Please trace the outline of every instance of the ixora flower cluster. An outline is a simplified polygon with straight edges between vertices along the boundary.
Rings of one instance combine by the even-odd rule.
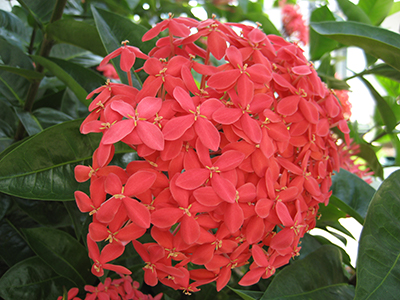
[[[159,39],[148,55],[123,41],[122,47],[105,57],[103,64],[120,55],[120,68],[128,74],[130,85],[109,82],[90,93],[89,98],[96,95],[89,107],[90,113],[81,126],[81,133],[99,132],[103,134],[99,146],[94,153],[92,166],[77,166],[74,172],[79,183],[90,179],[90,195],[77,191],[74,196],[80,210],[93,216],[87,239],[93,274],[102,276],[105,268],[123,274],[131,274],[127,268],[108,263],[123,254],[125,245],[131,242],[144,262],[144,281],[152,287],[159,282],[187,293],[198,291],[198,286],[215,281],[218,292],[229,282],[232,270],[251,263],[239,284],[246,286],[268,277],[300,252],[299,239],[315,226],[319,203],[328,203],[332,171],[339,171],[340,161],[338,147],[330,129],[336,126],[347,135],[348,129],[341,107],[333,93],[322,83],[313,67],[305,58],[301,49],[278,36],[266,35],[258,28],[240,24],[221,23],[214,18],[199,22],[188,18],[175,18],[171,16],[148,31],[143,37],[144,41],[154,38],[167,28],[169,35]],[[141,159],[130,162],[125,169],[110,164],[117,142],[125,143],[135,150]],[[137,58],[146,60],[142,69],[148,74],[141,90],[132,87],[131,68]],[[141,244],[138,240],[147,230],[155,242]],[[100,251],[97,242],[109,242]]]

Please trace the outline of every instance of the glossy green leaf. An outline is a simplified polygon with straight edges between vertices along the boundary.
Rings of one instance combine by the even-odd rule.
[[[37,109],[33,113],[33,114],[36,118],[40,124],[43,129],[59,124],[64,122],[73,120],[73,118],[62,112],[51,108],[45,107]]]
[[[348,46],[354,46],[362,48],[367,53],[377,58],[381,59],[396,69],[400,70],[400,60],[398,59],[400,48],[400,34],[382,28],[350,21],[346,22],[337,22],[325,21],[327,22],[311,23],[311,27],[317,32],[322,35],[330,38]]]
[[[13,67],[2,65],[0,65],[0,70],[6,71],[11,73],[19,75],[31,81],[35,81],[40,80],[44,77],[44,75],[35,71],[24,69]]]
[[[29,82],[27,79],[16,74],[10,74],[10,72],[0,69],[0,93],[4,95],[7,100],[16,99],[20,102],[13,102],[16,104],[23,103],[22,99],[24,99],[29,87]],[[0,36],[0,55],[1,59],[5,65],[15,68],[20,68],[29,70],[33,71],[33,65],[31,59],[18,47],[12,44],[7,40]]]
[[[340,172],[335,174],[332,178],[332,187],[331,185],[332,194],[337,198],[333,200],[333,204],[339,208],[343,211],[349,214],[362,224],[366,215],[369,204],[375,192],[373,188],[363,180],[354,174],[351,173],[341,168]],[[351,211],[354,214],[350,214]]]
[[[74,286],[72,282],[65,278],[56,274],[47,264],[42,261],[39,257],[35,256],[22,261],[15,265],[4,274],[0,279],[0,297],[4,298],[4,300],[29,299],[52,300],[57,299],[58,296],[62,295],[62,291],[63,287],[70,288]]]
[[[83,48],[103,57],[107,55],[107,54],[101,40],[98,32],[94,26],[86,22],[74,20],[75,19],[62,19],[50,24],[46,28],[46,32],[56,41],[60,43],[66,43]]]
[[[338,47],[338,42],[323,36],[318,33],[310,26],[310,44],[309,42],[311,60],[317,60],[321,58],[324,54],[332,51]],[[312,11],[310,19],[311,22],[333,21],[336,20],[334,16],[327,6],[322,6]]]
[[[355,299],[387,299],[397,299],[399,294],[400,278],[400,204],[400,170],[392,174],[383,182],[373,198],[369,207],[359,244],[357,267],[357,280],[356,295]]]
[[[40,224],[45,226],[58,227],[63,227],[71,225],[71,221],[65,208],[62,203],[58,202],[50,201],[42,201],[27,199],[18,198],[14,198],[14,200],[18,206],[20,208],[28,215],[34,220]]]
[[[86,99],[87,93],[83,87],[69,74],[62,68],[55,63],[48,59],[40,56],[32,56],[35,62],[40,64],[50,71],[53,74],[59,79],[67,85],[77,96],[82,103],[87,103]]]
[[[263,295],[262,300],[271,299],[294,299],[298,300],[319,299],[329,300],[346,299],[353,299],[354,295],[354,287],[347,284],[347,279],[344,274],[342,267],[342,260],[340,251],[334,246],[325,245],[319,248],[305,258],[295,262],[277,274]]]
[[[92,7],[93,14],[98,32],[105,48],[108,54],[117,49],[121,46],[121,42],[126,40],[130,41],[130,45],[137,47],[144,53],[148,53],[154,45],[154,41],[142,42],[142,37],[147,31],[147,29],[140,25],[134,23],[128,19],[107,11],[97,8]],[[122,81],[127,84],[128,82],[126,74],[119,68],[119,57],[113,60],[116,69]],[[135,77],[137,73],[132,73],[133,85],[137,88],[141,88],[141,84]],[[137,58],[134,66],[135,70],[139,68],[144,64],[144,60]]]
[[[386,17],[389,13],[392,7],[394,1],[392,0],[360,0],[357,5],[367,14],[372,23],[372,24],[377,25],[381,24],[382,22]]]
[[[5,218],[0,221],[0,233],[2,237],[1,245],[0,250],[0,255],[6,264],[10,267],[14,265],[20,261],[34,255],[33,251],[30,248],[17,227],[21,226],[26,227],[32,226],[33,227],[38,225],[28,217],[19,211],[15,211],[9,215]]]
[[[261,298],[263,294],[264,293],[260,291],[242,290],[234,289],[228,286],[228,287],[243,299],[246,300],[257,300]]]
[[[10,12],[2,10],[0,10],[0,28],[3,28],[12,33],[13,33],[13,35],[18,37],[26,41],[29,41],[29,30],[25,25],[22,20],[20,20],[17,16]]]
[[[66,89],[62,96],[61,97],[61,105],[60,110],[64,113],[76,119],[79,118],[83,118],[87,116],[89,112],[88,111],[87,107],[79,101],[79,100],[73,92],[68,88],[66,88]]]
[[[51,228],[39,227],[41,228],[31,228],[22,230],[30,246],[37,255],[52,268],[54,272],[61,276],[66,277],[80,287],[93,280],[90,270],[91,266],[85,247],[70,235],[63,231]]]
[[[352,3],[351,1],[347,0],[337,0],[338,5],[349,21],[354,21],[363,23],[368,24],[372,24],[370,19],[364,11],[358,6]]]
[[[83,189],[87,189],[87,184],[78,184],[74,178],[74,168],[77,164],[81,164],[86,160],[90,159],[100,140],[100,135],[82,135],[79,131],[81,120],[77,120],[57,125],[47,129],[30,139],[21,143],[0,159],[0,191],[15,196],[29,199],[65,201],[74,199],[73,194],[75,190]]]
[[[82,120],[74,120],[50,127],[44,130],[39,134],[13,147],[4,155],[0,155],[0,192],[28,199],[44,200],[65,201],[74,200],[74,191],[79,190],[88,191],[88,182],[79,184],[75,181],[74,174],[74,167],[79,164],[91,164],[92,155],[94,151],[98,146],[101,138],[101,134],[94,134],[84,135],[80,134],[79,129]],[[128,153],[134,152],[131,148],[122,143],[118,143],[115,147],[115,156],[124,155]]]
[[[59,79],[65,83],[76,95],[81,102],[86,105],[91,104],[86,99],[87,94],[96,88],[104,84],[104,78],[92,71],[73,63],[58,59],[53,58],[51,59],[38,56],[32,56],[35,62],[39,63],[49,70],[53,74]]]
[[[43,129],[39,122],[33,114],[18,107],[15,107],[14,110],[20,121],[23,125],[26,131],[29,135],[30,136],[34,135],[42,131]]]
[[[56,58],[65,60],[70,61],[74,58],[83,55],[90,53],[89,51],[73,45],[64,43],[56,43],[51,49],[49,56],[51,58]]]
[[[48,59],[55,63],[65,71],[81,85],[87,93],[93,92],[92,91],[105,83],[105,78],[98,73],[90,69],[81,66],[75,63],[61,59],[53,58]],[[87,103],[91,101],[86,100]]]
[[[376,90],[372,84],[363,77],[360,78],[369,90],[375,101],[378,110],[386,128],[386,132],[390,133],[391,132],[392,132],[397,125],[397,121],[396,117],[391,109],[389,105],[385,100]]]
[[[18,0],[21,5],[22,6],[29,10],[34,16],[42,22],[48,22],[50,19],[54,8],[56,3],[56,0]]]

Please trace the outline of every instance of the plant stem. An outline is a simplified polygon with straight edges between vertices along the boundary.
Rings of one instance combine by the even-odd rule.
[[[31,83],[28,91],[26,100],[23,109],[26,111],[31,112],[35,98],[37,94],[41,81],[42,80],[38,80]],[[67,0],[57,0],[56,4],[53,11],[50,21],[52,23],[62,18],[64,8],[66,4]],[[44,37],[39,54],[40,56],[44,57],[48,57],[54,42],[46,33]],[[15,140],[21,140],[25,133],[25,129],[21,121],[18,126],[17,131],[15,136]],[[40,73],[43,73],[44,69],[43,65],[37,64],[35,70]],[[36,32],[34,30],[33,34]]]

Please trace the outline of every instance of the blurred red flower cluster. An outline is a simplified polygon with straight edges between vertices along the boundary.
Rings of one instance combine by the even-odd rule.
[[[309,30],[306,24],[300,11],[300,6],[291,4],[286,4],[286,0],[279,1],[279,5],[281,8],[283,30],[287,36],[292,37],[301,42],[305,45],[308,44],[309,38]]]
[[[106,278],[104,283],[99,283],[96,287],[88,285],[84,288],[86,292],[85,300],[117,300],[121,299],[126,300],[160,300],[164,294],[161,293],[154,297],[150,295],[146,295],[139,291],[139,284],[137,281],[133,281],[131,277],[127,275],[121,275],[121,279],[116,279]],[[81,300],[81,298],[77,297],[79,290],[78,288],[71,288],[66,295],[66,299],[62,296],[58,296],[57,300]]]
[[[249,269],[240,281],[240,285],[251,285],[269,276],[299,253],[299,242],[304,233],[315,226],[319,203],[329,203],[332,171],[338,171],[341,163],[336,142],[329,129],[336,126],[347,135],[349,131],[341,107],[333,93],[322,83],[313,67],[305,58],[300,48],[277,36],[265,35],[260,29],[241,24],[221,23],[214,18],[199,22],[192,19],[171,16],[148,31],[142,40],[150,40],[168,28],[169,35],[159,39],[148,55],[124,42],[122,47],[105,58],[101,65],[120,55],[121,69],[129,73],[137,57],[146,60],[142,69],[149,75],[140,91],[129,85],[109,82],[91,93],[87,98],[95,97],[89,108],[90,113],[81,126],[81,133],[102,132],[102,140],[94,153],[92,166],[77,166],[75,170],[76,179],[80,182],[90,180],[90,196],[78,190],[74,195],[80,210],[93,216],[87,239],[93,274],[102,277],[105,268],[123,274],[131,274],[127,268],[108,263],[123,254],[125,245],[131,242],[144,262],[144,281],[152,287],[159,282],[187,293],[198,291],[198,286],[215,281],[218,292],[229,282],[232,270],[251,262]],[[125,169],[110,164],[119,141],[136,150],[141,160],[131,161]],[[154,241],[142,244],[138,240],[148,230]],[[98,242],[108,242],[100,251]]]

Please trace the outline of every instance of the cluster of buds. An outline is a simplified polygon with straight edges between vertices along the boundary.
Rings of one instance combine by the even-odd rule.
[[[348,129],[341,107],[333,93],[322,83],[313,67],[306,59],[301,48],[277,36],[264,34],[261,29],[241,24],[221,23],[214,18],[203,21],[171,16],[146,32],[143,41],[154,38],[168,28],[168,35],[158,40],[148,56],[126,42],[102,61],[103,65],[120,55],[120,68],[127,72],[130,85],[109,82],[91,93],[87,98],[97,95],[89,107],[90,113],[81,126],[81,133],[102,132],[102,139],[93,156],[92,166],[77,166],[75,170],[76,179],[81,182],[90,180],[90,195],[77,191],[74,196],[80,210],[93,216],[87,239],[93,274],[102,277],[105,268],[123,274],[131,273],[126,267],[108,263],[123,254],[125,245],[131,242],[144,262],[144,281],[152,287],[159,282],[187,293],[198,291],[198,286],[215,281],[218,292],[228,283],[233,269],[248,270],[238,283],[245,286],[255,284],[262,278],[267,278],[300,252],[299,242],[303,234],[315,226],[319,204],[329,202],[332,172],[339,170],[340,162],[337,145],[330,129],[337,126],[347,135]],[[124,143],[136,151],[140,159],[132,161],[124,169],[110,164],[118,142]],[[131,68],[137,58],[146,60],[142,69],[148,75],[140,91],[132,86]],[[143,244],[137,240],[148,230],[154,242]],[[100,251],[98,242],[109,242]]]

